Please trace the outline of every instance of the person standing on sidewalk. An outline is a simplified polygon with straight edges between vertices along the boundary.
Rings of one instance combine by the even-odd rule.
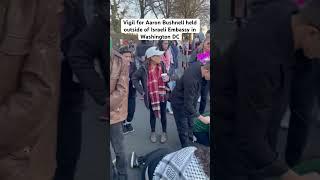
[[[200,98],[198,101],[198,102],[200,101],[199,113],[202,114],[206,111],[205,110],[207,102],[209,91],[210,85],[210,81],[203,79],[202,83],[201,84],[201,93]],[[209,52],[210,54],[210,37],[211,36],[207,37],[203,43],[201,48],[194,51],[190,59],[189,63],[191,64],[198,61],[197,56],[199,54]]]
[[[179,52],[178,43],[175,39],[173,42],[172,40],[171,48],[173,56],[173,62],[174,72],[177,76],[178,72],[179,66]]]
[[[205,117],[199,114],[196,108],[197,106],[197,101],[200,95],[201,88],[201,84],[204,79],[210,81],[210,59],[203,61],[198,61],[194,63],[187,69],[182,77],[177,82],[177,86],[173,91],[169,100],[171,101],[174,115],[181,144],[182,147],[186,147],[192,145],[191,140],[192,142],[193,136],[193,119],[197,118],[209,125],[210,121],[210,117]]]
[[[128,106],[129,72],[129,62],[124,59],[123,56],[114,50],[111,51],[110,72],[110,136],[111,144],[114,150],[116,157],[116,166],[118,173],[119,180],[128,180],[127,167],[127,162],[125,153],[124,148],[124,137],[122,131],[122,127],[123,121],[127,118],[128,112]]]
[[[126,119],[123,123],[123,133],[126,134],[130,132],[133,132],[134,130],[131,123],[133,119],[136,107],[136,91],[135,87],[134,87],[131,79],[134,72],[137,70],[136,63],[134,62],[132,50],[131,51],[130,47],[125,46],[125,47],[120,48],[120,52],[122,55],[124,60],[128,62],[129,64],[129,84],[128,103],[128,114]]]
[[[57,166],[54,180],[73,180],[80,155],[82,139],[82,115],[84,103],[84,91],[72,70],[68,61],[68,55],[73,39],[86,27],[86,20],[84,14],[82,0],[75,1],[73,0],[64,0],[64,11],[61,36],[61,50],[63,55],[61,67],[60,94],[58,128],[57,151]]]
[[[174,75],[174,63],[173,54],[170,46],[169,45],[169,41],[165,40],[159,40],[158,43],[158,47],[160,51],[164,51],[164,53],[161,57],[161,60],[164,64],[166,69],[166,73],[167,71],[170,78],[171,77]],[[172,116],[173,112],[172,110],[171,103],[169,102],[167,102],[167,106],[166,108],[170,115],[171,114]],[[168,85],[172,91],[175,85],[175,80],[174,82],[172,78],[169,83],[168,81]]]
[[[157,119],[161,119],[162,128],[162,132],[160,142],[164,144],[167,140],[167,119],[166,114],[167,92],[170,90],[167,84],[170,80],[170,79],[167,73],[166,68],[164,64],[161,60],[161,57],[164,53],[164,51],[159,51],[156,47],[152,47],[147,50],[145,55],[146,59],[145,63],[134,73],[132,77],[132,81],[138,92],[142,95],[144,95],[144,101],[146,106],[150,111],[150,116],[151,134],[150,139],[152,143],[156,143],[157,139],[155,131],[156,121]]]
[[[60,54],[60,21],[63,14],[63,1],[59,0],[49,0],[45,1],[31,0],[26,1],[18,0],[1,0],[0,7],[0,83],[0,180],[53,180],[56,166],[56,141],[60,84],[60,67],[61,63]]]
[[[135,57],[137,59],[135,59],[138,70],[139,69],[141,65],[142,65],[145,60],[145,53],[148,48],[152,47],[152,43],[146,40],[141,40],[139,44],[138,44],[136,48]]]

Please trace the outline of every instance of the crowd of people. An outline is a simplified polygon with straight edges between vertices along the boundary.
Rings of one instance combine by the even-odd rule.
[[[134,127],[132,122],[136,107],[136,101],[137,93],[139,93],[144,101],[145,107],[149,110],[150,130],[150,140],[153,144],[160,140],[160,143],[166,143],[168,139],[167,126],[167,114],[173,115],[176,122],[177,128],[182,149],[176,152],[170,152],[166,149],[158,149],[145,156],[144,161],[133,152],[130,161],[131,168],[145,166],[143,173],[149,174],[149,180],[156,173],[155,178],[159,176],[159,172],[173,168],[160,163],[170,156],[175,157],[182,153],[190,153],[185,157],[190,156],[195,158],[194,154],[199,151],[204,152],[208,155],[210,151],[209,144],[209,137],[210,113],[204,114],[208,98],[210,75],[210,35],[208,30],[205,39],[199,42],[201,45],[192,49],[193,55],[189,62],[189,66],[181,76],[179,72],[180,65],[182,60],[177,41],[159,40],[156,44],[149,41],[140,41],[135,49],[130,48],[128,43],[117,49],[113,48],[111,58],[111,82],[117,82],[117,84],[112,84],[110,91],[110,107],[111,113],[125,114],[122,110],[127,109],[127,117],[123,118],[121,123],[117,122],[117,134],[111,133],[111,140],[116,157],[115,161],[111,165],[115,177],[126,179],[127,175],[124,171],[129,163],[124,162],[127,157],[123,152],[124,146],[123,141],[125,137],[120,134],[127,134],[134,131]],[[208,172],[210,162],[201,155],[202,159],[206,165],[206,173],[204,172],[202,164],[193,164],[196,160],[188,161],[182,164],[172,161],[181,172],[176,171],[175,177],[182,176],[187,177],[191,172],[184,172],[187,167],[192,168],[196,168],[200,173],[198,178],[209,179]],[[159,140],[157,139],[156,124],[158,120],[161,122],[162,131]],[[112,142],[113,136],[122,138],[117,139],[118,143]],[[125,62],[127,65],[118,65],[119,61]],[[201,94],[200,110],[197,106]],[[120,107],[121,111],[112,111],[116,107]],[[194,144],[200,144],[198,151]],[[124,98],[128,99],[120,101],[119,97]],[[122,125],[122,131],[118,130]],[[112,123],[114,117],[111,116]],[[118,52],[121,54],[117,57]],[[119,59],[120,55],[123,59]]]
[[[107,0],[95,0],[93,11],[84,7],[88,2],[70,0],[58,1],[15,1],[5,0],[0,2],[0,83],[0,169],[0,180],[73,180],[80,154],[82,137],[81,124],[85,90],[102,109],[100,120],[110,136],[110,143],[115,155],[115,162],[111,157],[111,148],[106,150],[110,156],[111,178],[119,180],[131,180],[128,174],[128,167],[141,169],[142,179],[210,179],[210,174],[216,180],[261,180],[271,177],[279,177],[283,180],[319,180],[319,174],[299,175],[291,169],[301,160],[313,118],[312,113],[313,102],[316,96],[312,70],[320,57],[320,0],[311,0],[305,4],[299,1],[299,8],[290,1],[257,1],[251,18],[247,19],[246,26],[238,29],[236,38],[228,49],[220,56],[218,44],[210,44],[210,32],[196,34],[192,41],[187,40],[182,47],[177,41],[160,40],[156,42],[140,41],[136,47],[132,42],[125,46],[113,49],[113,39],[105,34],[109,28],[106,18],[109,12]],[[144,155],[131,152],[130,162],[124,145],[125,134],[134,132],[133,118],[136,111],[136,99],[140,93],[145,107],[149,111],[150,133],[149,139],[151,143],[159,142],[165,144],[174,135],[167,132],[167,115],[173,115],[181,147],[176,151],[160,148]],[[284,161],[277,153],[278,136],[280,123],[288,106],[292,109]],[[206,109],[211,76],[211,71],[213,75],[213,107],[214,127],[212,133],[210,114]],[[162,129],[159,140],[156,132],[156,123],[159,119]],[[188,60],[184,67],[183,73],[180,65],[182,55],[186,56]],[[210,158],[210,144],[212,143],[214,156]]]

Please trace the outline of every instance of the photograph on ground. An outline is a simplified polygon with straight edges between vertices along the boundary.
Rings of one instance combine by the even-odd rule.
[[[131,180],[150,179],[210,179],[210,92],[210,0],[159,0],[155,1],[141,0],[111,0],[110,13],[110,113],[110,150],[111,154],[110,165],[111,179]],[[137,33],[149,28],[155,35],[144,35]],[[182,26],[198,25],[188,28]],[[174,31],[178,34],[169,33]]]
[[[283,0],[279,1],[265,0],[219,0],[218,5],[218,17],[214,23],[214,44],[219,50],[219,57],[213,59],[212,81],[213,97],[212,113],[214,118],[214,123],[211,141],[214,147],[212,162],[212,177],[216,180],[311,180],[320,179],[320,144],[319,91],[320,25],[320,0]]]

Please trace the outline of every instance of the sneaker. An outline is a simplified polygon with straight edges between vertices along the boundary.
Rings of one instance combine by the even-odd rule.
[[[123,124],[122,126],[123,132],[123,134],[128,134],[128,128],[127,124]]]
[[[152,143],[156,143],[157,141],[157,140],[155,132],[151,132],[150,139]]]
[[[132,123],[128,123],[126,126],[127,131],[128,133],[133,132],[134,132],[134,130],[131,124]]]
[[[140,165],[139,161],[139,157],[134,153],[136,152],[132,152],[131,154],[130,167],[133,168],[138,168]]]
[[[165,143],[167,140],[167,134],[163,132],[161,135],[160,141],[161,143]]]
[[[173,111],[171,109],[167,109],[167,112],[171,115],[173,115]]]

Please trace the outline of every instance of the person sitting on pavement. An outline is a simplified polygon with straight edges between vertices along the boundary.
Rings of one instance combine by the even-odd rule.
[[[163,55],[164,51],[157,50],[157,47],[152,47],[147,50],[145,55],[146,59],[145,63],[132,75],[132,81],[138,92],[142,95],[144,95],[144,101],[146,106],[150,111],[150,116],[151,134],[150,139],[153,144],[157,141],[156,132],[155,134],[156,119],[159,118],[161,119],[162,129],[163,133],[161,134],[161,138],[160,142],[164,144],[167,140],[167,120],[166,113],[167,93],[170,89],[167,84],[170,80],[169,75],[168,77],[167,71],[164,64],[161,60],[161,56]]]
[[[193,130],[193,134],[195,137],[195,142],[206,146],[210,146],[210,140],[209,136],[210,130],[210,122],[206,121],[201,121],[200,119],[196,118],[194,120]],[[208,114],[204,114],[204,116],[210,116],[210,113],[206,113]]]
[[[146,155],[142,156],[137,156],[135,152],[132,152],[131,157],[131,168],[142,168],[142,180],[155,180],[166,179],[171,180],[175,179],[196,180],[210,180],[210,157],[210,148],[205,146],[198,145],[197,147],[192,146],[181,149],[173,152],[167,149],[161,148],[151,152]]]
[[[123,121],[123,125],[122,130],[123,128],[123,133],[126,134],[130,132],[133,132],[134,130],[131,123],[133,119],[136,107],[136,91],[135,87],[134,87],[131,79],[134,72],[137,70],[136,63],[134,62],[132,50],[127,46],[123,46],[125,47],[121,47],[120,50],[119,50],[122,55],[124,60],[129,64],[129,86],[128,105],[128,113],[127,117],[125,121]]]

